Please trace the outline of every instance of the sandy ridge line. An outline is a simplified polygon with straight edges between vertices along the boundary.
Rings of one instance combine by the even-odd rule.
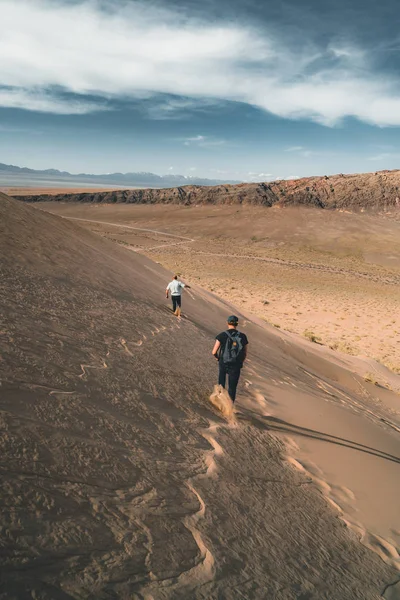
[[[189,478],[185,483],[186,487],[196,498],[199,504],[199,508],[195,513],[188,515],[183,519],[183,523],[192,535],[199,549],[200,557],[198,561],[188,571],[184,571],[178,575],[179,584],[187,586],[202,584],[207,583],[213,580],[215,575],[215,562],[213,554],[207,546],[197,525],[200,520],[204,517],[206,509],[206,505],[202,497],[193,484],[193,479]],[[206,472],[195,477],[200,478],[214,476],[217,470],[217,466],[213,456],[223,454],[223,450],[212,434],[218,429],[219,425],[210,421],[208,429],[200,432],[213,448],[207,452],[205,460]],[[148,540],[148,553],[146,559],[146,563],[149,570],[149,583],[140,591],[144,598],[153,599],[151,593],[154,585],[174,585],[174,579],[159,580],[152,572],[150,564],[152,552],[152,537],[150,529],[141,523],[143,529],[146,533]],[[169,328],[163,326],[152,331],[153,336],[163,332],[169,329],[179,328],[179,324],[174,324]],[[129,350],[126,339],[120,338],[120,344],[128,355],[133,356],[133,353]],[[138,342],[133,343],[137,347],[142,345],[143,341],[141,338]]]
[[[197,524],[204,518],[207,507],[205,502],[194,484],[194,480],[199,480],[211,477],[217,477],[218,466],[214,458],[224,454],[224,450],[214,437],[220,427],[235,427],[236,423],[230,423],[224,426],[209,419],[209,427],[198,431],[208,442],[212,448],[206,452],[204,463],[207,468],[205,472],[188,479],[185,484],[191,493],[195,495],[199,503],[199,509],[191,515],[186,516],[183,520],[184,525],[191,533],[198,547],[200,554],[200,560],[192,568],[187,571],[182,573],[178,578],[181,585],[203,585],[214,580],[215,576],[215,560],[212,552],[207,546],[200,530]]]
[[[215,559],[207,545],[198,526],[199,521],[203,520],[206,510],[206,503],[194,485],[194,480],[215,476],[218,469],[213,456],[223,454],[223,450],[213,436],[214,432],[221,426],[209,419],[209,428],[205,430],[200,430],[200,434],[210,443],[212,449],[206,452],[204,463],[206,468],[205,472],[188,478],[184,483],[190,493],[194,495],[198,502],[199,508],[194,512],[185,516],[182,520],[185,527],[191,534],[198,548],[199,554],[190,568],[181,572],[175,577],[159,578],[155,576],[151,569],[151,562],[153,541],[150,528],[138,520],[138,524],[144,528],[148,541],[146,563],[148,570],[149,581],[140,588],[138,597],[142,600],[155,600],[155,595],[165,588],[170,589],[178,589],[183,588],[187,590],[188,596],[197,587],[212,582],[215,577]]]
[[[203,584],[213,580],[215,575],[215,568],[214,570],[215,560],[213,554],[206,545],[197,526],[198,521],[204,517],[206,509],[206,505],[203,499],[190,480],[186,482],[187,487],[196,497],[199,503],[199,510],[192,515],[186,517],[183,522],[185,526],[191,533],[199,549],[201,558],[200,562],[194,566],[191,572],[185,573],[196,580]]]
[[[316,381],[317,387],[340,403],[347,406],[352,410],[360,413],[380,426],[383,422],[384,423],[396,431],[400,432],[400,428],[394,423],[388,419],[382,418],[379,414],[368,408],[361,400],[359,401],[355,398],[343,392],[339,387],[335,387],[325,381],[302,367],[299,367],[299,370],[311,378]],[[352,377],[360,391],[360,395],[364,398],[371,401],[376,406],[376,399],[355,376]]]
[[[266,425],[266,430],[276,434],[280,437],[284,433],[283,441],[286,447],[285,462],[308,477],[308,481],[298,484],[314,483],[326,500],[338,513],[339,517],[349,529],[355,532],[361,544],[374,552],[386,563],[390,565],[396,570],[400,570],[400,560],[396,546],[390,541],[379,535],[371,532],[361,523],[347,516],[345,506],[342,505],[343,499],[337,497],[338,490],[350,501],[354,501],[354,495],[351,490],[343,486],[332,486],[327,480],[325,475],[316,464],[312,463],[305,464],[293,454],[293,449],[298,450],[295,438],[305,432],[312,438],[312,431],[302,427],[292,428],[290,423],[285,423],[276,418],[269,411],[268,405],[259,389],[249,389],[252,385],[252,381],[246,380],[247,392],[264,412],[259,417],[246,415],[247,410],[240,414],[240,420],[253,424],[255,420],[262,423],[264,419],[280,422],[285,425],[285,431],[274,430],[274,426]],[[355,407],[378,423],[382,421],[399,431],[391,422],[381,418],[372,411],[366,408],[341,390],[329,384],[300,366],[299,369],[317,382],[317,386],[329,396],[337,398],[341,396],[340,402],[345,404],[344,399],[348,402],[351,408]],[[347,440],[347,447],[352,450],[372,453],[371,448],[360,443]],[[400,463],[400,458],[391,455],[384,451],[377,449],[372,452],[376,457]],[[320,438],[333,443],[340,441],[346,441],[331,434],[319,432]],[[386,593],[391,587],[395,587],[400,584],[400,580],[387,584],[380,597],[386,598]],[[258,375],[257,371],[253,371],[252,375]],[[361,388],[361,384],[354,378]]]

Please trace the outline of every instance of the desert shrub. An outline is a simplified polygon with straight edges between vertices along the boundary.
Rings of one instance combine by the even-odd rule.
[[[331,349],[354,356],[358,354],[357,350],[351,346],[351,345],[346,342],[342,341],[338,341],[340,342],[335,342],[329,346]]]
[[[375,385],[378,385],[378,383],[375,377],[372,373],[366,373],[364,376],[364,381],[371,383]]]
[[[321,340],[313,331],[306,329],[303,335],[310,341],[314,343],[321,343]]]

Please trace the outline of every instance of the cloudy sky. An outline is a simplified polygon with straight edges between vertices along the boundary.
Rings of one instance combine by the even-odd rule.
[[[400,14],[396,0],[191,0],[0,0],[1,27],[0,46],[0,162],[35,168],[58,168],[75,172],[150,171],[161,174],[174,173],[224,179],[263,180],[325,173],[370,171],[400,168]]]

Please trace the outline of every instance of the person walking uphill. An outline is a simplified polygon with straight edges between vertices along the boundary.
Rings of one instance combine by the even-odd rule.
[[[237,330],[238,322],[238,317],[232,315],[227,319],[228,329],[216,336],[215,344],[212,353],[219,362],[219,379],[218,383],[225,388],[226,382],[226,378],[228,375],[228,392],[233,402],[235,401],[237,387],[239,380],[242,366],[247,357],[248,341],[247,336]]]
[[[171,292],[172,306],[173,311],[176,316],[180,316],[181,312],[181,298],[182,292],[185,287],[190,289],[190,286],[178,280],[178,276],[176,274],[172,281],[168,285],[166,289],[166,297],[168,298],[170,292]]]

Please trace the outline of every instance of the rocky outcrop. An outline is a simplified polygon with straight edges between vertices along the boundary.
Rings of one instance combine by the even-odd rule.
[[[249,204],[269,207],[276,204],[285,205],[303,205],[329,209],[346,209],[354,211],[383,211],[400,210],[400,170],[362,174],[326,176],[260,183],[245,183],[233,185],[221,185],[210,187],[191,185],[166,189],[136,189],[52,195],[39,195],[19,196],[18,199],[33,202],[47,201],[111,203],[158,204],[158,203],[191,205],[208,204]]]

